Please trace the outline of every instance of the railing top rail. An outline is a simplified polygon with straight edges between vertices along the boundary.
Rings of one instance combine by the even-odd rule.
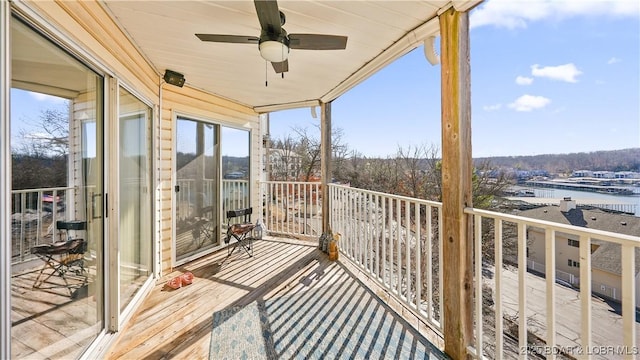
[[[331,187],[334,187],[348,189],[360,192],[365,193],[391,198],[399,200],[415,202],[439,208],[443,205],[439,202],[415,198],[404,196],[396,195],[374,191],[356,188],[344,185],[336,184],[327,184]]]
[[[314,182],[296,181],[262,181],[259,183],[266,184],[300,184],[317,185],[321,185],[321,182]]]
[[[510,222],[522,223],[526,225],[547,229],[552,229],[561,231],[561,232],[574,234],[580,236],[580,235],[624,245],[628,245],[640,247],[640,236],[635,236],[617,233],[595,229],[591,229],[577,226],[558,223],[515,215],[507,214],[491,211],[472,208],[465,208],[465,213],[473,215],[477,215],[494,218]]]
[[[23,193],[29,193],[49,191],[53,191],[70,190],[75,188],[72,186],[70,187],[60,187],[40,188],[24,189],[16,190],[12,190],[11,192],[12,194]]]

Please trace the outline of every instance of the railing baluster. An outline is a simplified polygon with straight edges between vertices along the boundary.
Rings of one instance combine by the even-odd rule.
[[[388,216],[389,240],[389,249],[387,262],[388,285],[389,290],[393,290],[394,286],[394,265],[393,267],[395,236],[395,228],[393,225],[393,218],[394,214],[395,204],[394,200],[390,196],[388,199]]]
[[[556,349],[556,315],[555,306],[556,288],[555,284],[556,274],[556,251],[555,242],[556,232],[548,228],[545,231],[545,239],[546,247],[545,251],[546,265],[545,269],[546,277],[546,326],[547,328],[546,343],[549,349]],[[552,351],[548,358],[551,359],[555,359],[556,357],[555,351]]]
[[[367,193],[365,196],[365,203],[363,209],[365,212],[364,221],[367,252],[366,266],[370,274],[372,274],[373,264],[372,266],[373,258],[373,253],[372,249],[373,245],[372,241],[371,222],[371,194]]]
[[[377,260],[379,257],[379,239],[377,235],[377,211],[378,211],[376,203],[377,203],[377,198],[374,194],[370,194],[370,203],[368,207],[370,215],[370,223],[369,221],[371,244],[372,244],[370,252],[371,264],[372,269],[372,273],[375,278],[379,278],[377,266]]]
[[[36,244],[41,244],[42,242],[42,233],[43,229],[42,224],[43,214],[42,210],[43,204],[43,191],[39,189],[37,196],[37,207],[36,212],[38,216],[38,220],[36,226],[36,232],[37,230],[36,239]],[[52,198],[52,207],[54,204],[54,202]]]
[[[519,337],[519,349],[527,349],[527,317],[526,306],[527,302],[526,300],[527,286],[526,277],[527,279],[526,244],[526,225],[522,223],[517,223],[518,231],[518,273],[519,285],[518,292],[519,314],[519,323],[518,327]],[[523,355],[521,351],[522,358],[527,359],[526,350]]]
[[[503,359],[503,321],[502,298],[502,279],[503,257],[503,248],[502,243],[503,225],[502,221],[498,219],[494,219],[494,244],[495,258],[494,262],[495,290],[495,340],[496,344],[495,357],[497,359]]]
[[[386,265],[387,267],[386,258],[387,254],[386,250],[387,246],[386,224],[387,224],[386,220],[387,208],[387,197],[382,196],[380,201],[381,207],[381,229],[382,227],[381,234],[381,251],[382,255],[381,262],[381,276],[383,284],[387,285],[387,276]]]
[[[401,283],[402,273],[401,269],[402,265],[401,252],[401,244],[402,240],[401,227],[401,200],[396,200],[396,220],[395,224],[396,228],[396,241],[395,243],[397,259],[396,260],[396,265],[394,273],[394,276],[396,280],[396,291],[401,299],[402,294]]]
[[[446,320],[443,316],[444,300],[444,294],[442,277],[444,273],[443,266],[444,257],[443,254],[443,239],[442,222],[443,224],[442,215],[443,211],[441,205],[438,209],[438,240],[439,262],[438,266],[439,268],[439,279],[438,283],[439,291],[439,305],[438,303],[439,314],[438,319],[440,323],[440,328],[444,330],[444,325]]]
[[[637,348],[636,343],[636,300],[635,265],[637,260],[635,257],[635,247],[628,244],[621,246],[622,256],[622,298],[623,334],[623,345],[626,350],[625,358],[630,359],[635,358]]]
[[[427,289],[426,309],[427,319],[431,321],[435,320],[435,315],[432,310],[434,306],[433,299],[433,244],[432,238],[433,234],[432,223],[431,221],[432,217],[432,208],[430,205],[426,205],[425,214],[425,252],[426,269],[425,267]]]
[[[351,194],[352,196],[351,200],[352,204],[351,217],[352,217],[351,226],[353,246],[354,262],[358,265],[360,265],[359,252],[358,232],[357,230],[358,226],[357,221],[357,207],[358,199],[356,194]]]
[[[583,350],[591,349],[592,340],[591,339],[592,318],[591,295],[591,243],[590,238],[582,234],[580,237],[579,249],[580,255],[580,286],[581,308],[581,345]]]
[[[411,237],[411,229],[410,206],[410,202],[405,200],[404,202],[405,212],[405,219],[404,223],[405,233],[405,283],[406,288],[405,295],[407,304],[411,304],[411,251],[410,247]]]
[[[415,233],[416,244],[415,249],[415,305],[418,311],[422,313],[422,305],[421,307],[422,299],[422,265],[421,254],[422,250],[421,241],[421,228],[422,228],[420,211],[422,206],[417,202],[414,205],[416,230]]]
[[[483,335],[482,326],[483,322],[482,313],[483,298],[482,289],[483,280],[482,271],[482,217],[479,215],[474,215],[474,226],[475,234],[474,238],[475,272],[476,287],[475,306],[476,340],[476,353],[478,359],[482,359],[483,353],[482,354],[483,346]]]
[[[20,261],[24,261],[25,257],[25,250],[24,248],[26,240],[26,233],[25,224],[26,220],[25,218],[26,208],[27,198],[26,200],[27,193],[21,193],[21,214],[20,237],[20,242],[19,246],[20,252]]]

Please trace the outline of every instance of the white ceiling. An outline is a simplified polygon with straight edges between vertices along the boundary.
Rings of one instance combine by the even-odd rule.
[[[305,106],[320,101],[331,101],[395,59],[422,44],[424,39],[439,32],[437,16],[439,10],[449,8],[450,1],[278,1],[279,8],[286,16],[285,30],[290,33],[312,33],[348,36],[346,50],[327,50],[321,51],[292,49],[289,56],[289,70],[282,79],[261,57],[257,45],[203,42],[193,34],[201,33],[260,36],[260,26],[253,1],[138,1],[104,0],[106,6],[129,36],[160,74],[169,69],[182,73],[186,79],[186,84],[251,107],[259,112]],[[476,5],[482,0],[453,2],[456,8],[464,10]]]

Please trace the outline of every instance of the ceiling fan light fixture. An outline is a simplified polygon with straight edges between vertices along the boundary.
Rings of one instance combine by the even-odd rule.
[[[282,62],[287,60],[289,52],[289,47],[285,44],[281,42],[272,40],[267,40],[259,43],[259,48],[261,56],[266,60],[272,62]]]

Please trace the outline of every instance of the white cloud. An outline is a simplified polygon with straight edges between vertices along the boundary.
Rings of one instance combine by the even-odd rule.
[[[517,111],[526,112],[532,111],[532,110],[544,108],[546,106],[551,102],[551,100],[542,96],[536,96],[525,94],[517,99],[512,103],[507,106]]]
[[[502,105],[498,103],[499,104],[487,105],[483,106],[483,110],[488,111],[496,111],[500,109],[501,109]]]
[[[38,101],[44,102],[59,103],[64,103],[67,99],[50,95],[44,94],[42,93],[30,92],[31,97],[32,97]]]
[[[598,1],[570,0],[522,0],[518,1],[508,0],[490,0],[471,12],[470,23],[471,27],[490,25],[511,29],[527,27],[528,23],[550,19],[555,20],[579,16],[592,17],[638,17],[640,13],[640,3],[636,0]]]
[[[534,79],[529,77],[521,76],[517,76],[516,81],[515,79],[516,84],[521,85],[531,85]]]
[[[572,63],[556,66],[551,66],[541,67],[537,64],[531,66],[533,76],[549,78],[549,79],[563,81],[573,83],[577,82],[576,77],[583,73]]]
[[[609,63],[609,65],[621,62],[621,59],[614,57],[610,58],[607,62],[608,65]]]

